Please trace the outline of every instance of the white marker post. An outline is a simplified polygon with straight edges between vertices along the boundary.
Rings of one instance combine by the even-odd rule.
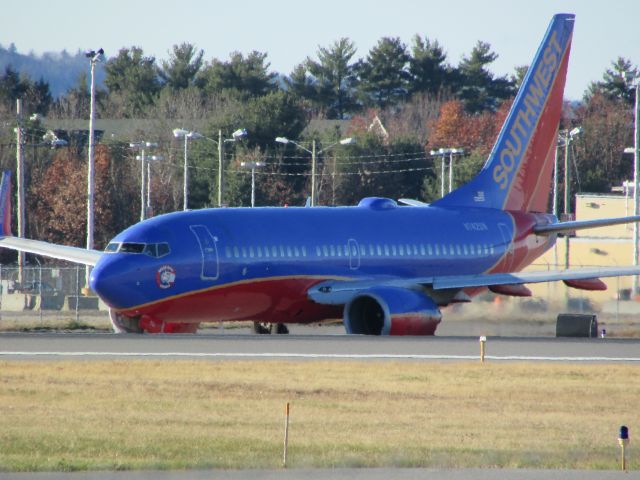
[[[287,466],[288,440],[289,423],[290,411],[290,405],[287,401],[285,409],[285,425],[284,442],[283,465],[285,469]]]
[[[480,346],[480,359],[481,363],[484,363],[485,359],[485,352],[486,336],[482,336],[479,338]]]

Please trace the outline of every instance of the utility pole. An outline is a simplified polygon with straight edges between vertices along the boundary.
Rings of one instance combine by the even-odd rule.
[[[640,111],[640,79],[636,76],[635,83],[634,138],[634,215],[637,216],[640,212],[640,198],[638,192],[640,180],[639,178],[640,160],[640,127],[639,123]],[[639,227],[637,222],[634,222],[634,266],[638,266],[639,256]],[[638,295],[638,275],[633,275],[633,296]]]
[[[16,99],[17,119],[16,138],[17,180],[16,178],[17,187],[18,233],[18,237],[24,238],[25,218],[24,176],[23,138],[22,127],[22,104],[21,99]],[[21,286],[23,282],[23,271],[25,259],[25,253],[21,251],[18,254],[18,282]]]
[[[218,138],[218,153],[219,161],[218,184],[218,207],[223,207],[224,191],[224,141],[222,137],[222,131],[220,128]]]
[[[312,142],[312,162],[311,185],[311,205],[312,207],[316,205],[316,161],[317,163],[316,154],[316,143],[315,138]]]

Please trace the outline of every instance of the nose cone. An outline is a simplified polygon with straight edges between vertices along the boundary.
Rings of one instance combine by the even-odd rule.
[[[91,273],[90,280],[90,287],[101,299],[111,307],[118,308],[125,308],[127,299],[123,297],[123,290],[125,277],[122,268],[119,268],[117,259],[112,256],[104,255],[97,263]]]

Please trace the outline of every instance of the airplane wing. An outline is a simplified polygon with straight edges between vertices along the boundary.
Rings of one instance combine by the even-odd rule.
[[[342,280],[329,280],[316,285],[308,291],[309,298],[318,303],[336,305],[344,304],[359,293],[370,288],[383,286],[413,289],[421,287],[430,287],[433,291],[452,290],[459,290],[467,288],[487,287],[501,285],[514,285],[530,283],[538,283],[558,281],[587,280],[602,278],[633,275],[640,275],[640,267],[602,267],[598,268],[572,269],[553,271],[540,271],[484,274],[439,276],[416,278],[390,278],[358,280],[354,281]]]
[[[83,248],[53,244],[48,242],[32,240],[9,236],[0,238],[0,247],[31,253],[81,264],[94,266],[102,254],[102,251],[83,249]]]
[[[573,221],[554,223],[534,226],[533,232],[539,235],[549,235],[557,233],[565,233],[572,232],[576,230],[595,228],[629,223],[640,222],[640,216],[629,216],[625,217],[610,218],[582,221]]]

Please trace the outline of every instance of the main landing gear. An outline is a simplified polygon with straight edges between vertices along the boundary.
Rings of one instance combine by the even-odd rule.
[[[253,329],[254,333],[259,334],[287,334],[289,333],[288,329],[285,324],[281,323],[254,322],[253,322]]]

